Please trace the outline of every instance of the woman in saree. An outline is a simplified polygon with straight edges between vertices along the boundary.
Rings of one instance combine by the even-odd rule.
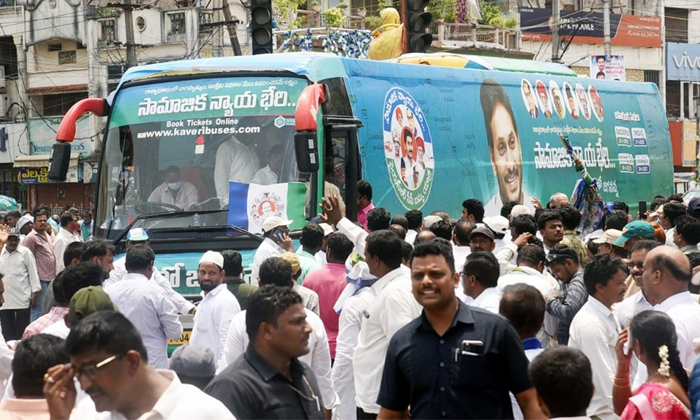
[[[677,347],[677,338],[673,321],[664,313],[650,310],[641,312],[633,318],[628,329],[621,332],[617,344],[617,353],[618,359],[616,376],[613,380],[613,403],[616,414],[620,415],[622,420],[687,420],[690,416],[690,402],[687,395],[688,385],[688,376],[681,363]],[[639,361],[638,369],[646,369],[647,377],[646,382],[633,392],[630,384],[632,351]]]

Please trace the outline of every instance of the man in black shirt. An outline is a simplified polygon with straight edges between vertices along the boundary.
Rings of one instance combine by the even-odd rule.
[[[397,332],[391,339],[386,357],[378,403],[382,407],[377,419],[402,419],[410,405],[411,419],[513,419],[509,391],[514,394],[526,418],[544,418],[537,402],[536,394],[528,377],[528,362],[517,334],[507,320],[495,314],[465,305],[455,297],[455,289],[459,282],[459,274],[455,272],[451,246],[447,241],[437,239],[415,247],[411,262],[411,274],[414,296],[424,309],[422,315]]]
[[[306,321],[306,315],[300,296],[291,289],[271,285],[260,288],[251,298],[246,316],[246,328],[250,341],[246,353],[224,370],[206,387],[205,392],[221,401],[238,419],[324,419],[325,415],[316,378],[308,366],[296,359],[309,352],[309,338],[312,328]]]

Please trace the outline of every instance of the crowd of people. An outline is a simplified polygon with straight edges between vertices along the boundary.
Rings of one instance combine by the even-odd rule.
[[[203,252],[196,272],[202,299],[196,306],[177,293],[156,267],[147,231],[138,228],[128,231],[125,256],[114,261],[115,249],[109,241],[83,237],[74,211],[61,215],[57,232],[48,225],[48,209],[36,208],[31,216],[11,215],[0,232],[0,303],[0,385],[6,386],[0,405],[1,419],[382,419],[495,418],[700,419],[700,365],[695,364],[700,347],[700,198],[684,204],[679,196],[654,197],[647,214],[631,214],[626,203],[616,202],[597,230],[584,237],[578,231],[582,216],[563,193],[553,194],[545,206],[535,199],[532,207],[505,202],[498,216],[485,217],[484,203],[474,197],[463,201],[459,220],[439,209],[427,215],[416,209],[396,215],[373,205],[371,184],[358,182],[358,223],[346,218],[336,197],[323,198],[322,213],[302,229],[298,247],[290,236],[291,221],[273,215],[263,222],[263,239],[253,258],[248,282],[242,255],[234,250]],[[168,339],[177,340],[183,335],[182,315],[194,314],[190,341],[168,356]],[[22,218],[31,218],[31,231],[26,231]]]

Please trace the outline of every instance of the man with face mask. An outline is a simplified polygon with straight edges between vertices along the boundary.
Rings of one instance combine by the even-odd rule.
[[[127,251],[125,264],[128,273],[120,280],[104,289],[122,314],[128,318],[140,333],[147,351],[149,364],[158,369],[167,369],[168,365],[167,352],[167,339],[177,340],[182,336],[183,328],[174,305],[161,288],[149,281],[153,273],[155,257],[154,251],[147,247],[133,247]]]
[[[195,316],[190,344],[209,348],[214,352],[215,360],[220,360],[222,355],[231,320],[241,311],[240,305],[234,295],[228,290],[227,285],[223,283],[226,274],[223,269],[224,259],[221,253],[208,250],[200,259],[197,273],[199,285],[203,292],[203,298],[199,305]]]
[[[75,242],[82,242],[82,237],[80,234],[80,227],[78,223],[71,212],[66,212],[61,216],[60,221],[61,229],[57,235],[53,245],[54,252],[56,259],[56,272],[59,273],[65,268],[63,260],[63,255],[68,244]]]
[[[155,202],[168,204],[176,206],[184,210],[188,210],[192,206],[199,203],[199,196],[196,187],[191,183],[181,180],[180,169],[176,166],[171,166],[165,169],[165,180],[162,184],[155,188],[149,197],[147,202]]]

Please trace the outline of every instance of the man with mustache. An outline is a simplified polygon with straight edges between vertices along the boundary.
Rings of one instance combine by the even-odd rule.
[[[415,299],[424,308],[420,316],[401,329],[391,338],[386,357],[378,400],[381,407],[378,419],[404,419],[409,405],[411,419],[459,418],[464,419],[513,418],[509,392],[513,393],[525,418],[544,418],[537,402],[537,397],[527,374],[528,362],[516,331],[505,318],[464,304],[456,298],[455,292],[460,276],[455,272],[452,250],[450,243],[442,239],[436,239],[416,246],[410,260],[412,292]],[[495,270],[498,275],[498,265],[496,261]]]
[[[241,310],[238,302],[234,295],[229,291],[227,285],[223,283],[226,274],[223,269],[224,259],[220,252],[208,251],[200,259],[197,272],[199,285],[203,292],[204,296],[195,314],[190,344],[210,348],[214,353],[216,361],[220,359],[223,353],[224,345],[231,321]]]
[[[494,175],[496,177],[499,191],[485,206],[487,216],[499,215],[503,204],[512,201],[527,206],[534,214],[534,208],[531,202],[532,198],[525,195],[522,189],[522,158],[521,145],[516,123],[510,101],[502,85],[494,79],[487,79],[482,84],[480,93],[490,157]]]
[[[246,330],[250,341],[243,356],[237,359],[214,379],[204,391],[221,401],[238,419],[325,419],[324,403],[313,371],[297,358],[309,353],[309,339],[313,329],[307,320],[307,313],[303,307],[301,297],[289,287],[270,285],[260,288],[252,297],[246,315]]]
[[[640,290],[625,299],[614,307],[621,329],[627,328],[632,318],[637,314],[646,310],[651,310],[656,302],[649,299],[643,289],[643,282],[642,278],[644,261],[648,252],[660,245],[659,243],[653,240],[643,240],[636,243],[632,250],[628,267],[630,272],[630,275],[627,281],[627,288],[633,282]]]
[[[233,416],[222,403],[208,396],[193,385],[182,384],[173,370],[154,369],[149,363],[146,349],[138,331],[121,312],[99,311],[84,318],[72,328],[64,345],[70,357],[70,363],[53,366],[44,376],[44,392],[52,419],[76,419],[153,418],[199,420],[234,420]],[[84,398],[76,405],[76,390],[73,377],[78,379],[82,388],[90,398]]]

